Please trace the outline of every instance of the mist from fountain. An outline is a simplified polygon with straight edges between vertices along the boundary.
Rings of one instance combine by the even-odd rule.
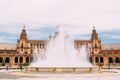
[[[62,27],[58,27],[58,31],[55,35],[51,35],[50,38],[50,39],[47,44],[46,51],[45,50],[44,55],[41,55],[41,53],[37,47],[34,49],[33,54],[36,56],[32,56],[35,58],[33,58],[33,62],[30,65],[30,66],[35,67],[91,67],[92,65],[89,60],[88,57],[89,57],[87,52],[86,45],[87,44],[85,44],[80,47],[80,51],[79,52],[76,48],[75,50],[74,43],[74,41],[70,39],[69,35],[66,35],[63,30]]]

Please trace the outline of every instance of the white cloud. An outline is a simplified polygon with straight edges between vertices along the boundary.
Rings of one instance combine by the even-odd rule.
[[[2,26],[0,26],[0,28],[3,28],[0,31],[2,31],[14,33],[20,33],[20,31],[23,25],[25,24],[27,28],[28,29],[32,29],[40,27],[43,27],[48,25],[55,26],[59,24],[64,27],[65,30],[69,33],[74,35],[75,34],[86,34],[91,33],[92,26],[95,25],[97,30],[97,31],[110,30],[120,29],[120,23],[119,25],[120,17],[120,0],[0,0],[0,25],[8,25],[4,27]],[[10,28],[9,26],[10,24]]]
[[[52,1],[46,0],[9,0],[1,0],[0,3],[1,3],[0,8],[1,11],[0,16],[1,17],[0,20],[1,24],[6,23],[16,23],[14,22],[25,24],[35,24],[39,25],[43,23],[46,24],[68,24],[74,26],[80,26],[81,28],[86,27],[84,28],[90,27],[93,25],[99,26],[98,27],[98,29],[109,29],[109,27],[114,28],[119,28],[120,24],[119,25],[120,13],[120,7],[119,5],[120,1],[118,0],[102,0],[98,1],[94,0],[57,0],[50,0]]]
[[[105,37],[113,39],[120,39],[119,33],[118,35],[116,32],[113,32],[117,34],[109,34],[109,32],[105,34],[102,34],[103,37]]]

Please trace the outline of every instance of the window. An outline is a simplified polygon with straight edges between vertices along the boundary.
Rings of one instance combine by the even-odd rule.
[[[95,59],[96,63],[100,62],[99,61],[97,56]]]
[[[109,63],[113,63],[113,58],[111,57],[108,58]]]
[[[0,58],[0,63],[2,63],[3,62],[3,58],[1,56]]]
[[[6,57],[5,62],[5,63],[9,63],[10,61],[9,57]]]
[[[92,53],[93,54],[94,54],[93,50]]]
[[[119,57],[116,57],[115,60],[116,63],[119,63],[120,61]]]
[[[18,63],[18,57],[15,57],[15,63]]]
[[[23,48],[23,43],[21,43],[21,47]]]
[[[0,54],[5,53],[2,51],[0,51]]]
[[[100,57],[100,62],[103,63],[103,57]]]
[[[41,43],[40,46],[41,48]]]
[[[31,46],[32,48],[32,43]]]
[[[27,51],[25,51],[25,54],[27,54]]]
[[[97,48],[97,44],[95,44],[95,48]]]
[[[37,48],[39,46],[37,43]]]
[[[23,61],[23,57],[20,57],[20,63],[24,62]]]
[[[9,51],[5,52],[8,54],[11,54],[11,52]]]
[[[26,57],[26,62],[29,62],[29,57]]]

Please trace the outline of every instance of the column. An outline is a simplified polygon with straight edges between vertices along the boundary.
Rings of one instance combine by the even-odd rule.
[[[26,63],[26,57],[23,57],[23,64]]]
[[[12,55],[10,58],[10,66],[14,66],[14,57]]]
[[[96,66],[95,57],[94,55],[92,58],[92,62],[93,66]]]
[[[113,65],[114,67],[116,63],[115,58],[114,56],[113,58]]]
[[[103,67],[104,66],[108,66],[109,62],[108,61],[108,57],[107,56],[103,57],[104,63]]]

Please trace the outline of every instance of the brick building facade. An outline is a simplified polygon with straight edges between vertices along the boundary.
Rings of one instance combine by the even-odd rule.
[[[27,35],[25,27],[22,30],[21,35],[20,33],[20,37],[17,41],[17,44],[0,44],[0,64],[1,66],[4,62],[5,65],[8,64],[12,66],[18,66],[19,64],[30,63],[33,59],[34,53],[33,49],[37,48],[35,47],[39,48],[40,52],[42,52],[44,55],[45,48],[47,45],[47,40],[29,40],[27,37]],[[98,35],[96,31],[95,26],[92,31],[91,38],[92,39],[86,40],[74,40],[74,44],[76,49],[79,49],[80,46],[84,44],[88,45],[87,46],[88,54],[90,54],[90,57],[89,58],[91,62],[94,66],[99,65],[97,64],[101,63],[105,66],[113,65],[114,66],[120,66],[120,44],[101,44],[101,40],[99,40]]]

